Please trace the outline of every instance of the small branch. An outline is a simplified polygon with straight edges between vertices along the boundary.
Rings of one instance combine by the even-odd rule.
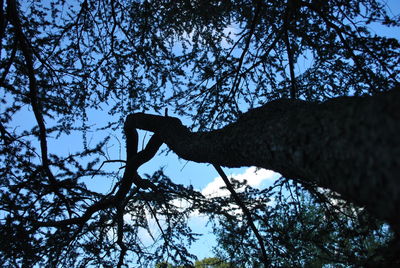
[[[51,186],[54,193],[63,201],[70,216],[73,214],[68,201],[63,194],[58,191],[57,179],[54,176],[50,168],[50,162],[48,158],[47,137],[47,132],[41,108],[40,101],[38,97],[38,91],[33,62],[32,52],[28,41],[23,32],[17,9],[17,2],[14,0],[7,0],[7,16],[9,20],[14,27],[15,35],[23,55],[24,55],[29,83],[29,96],[33,112],[39,128],[39,139],[41,151],[42,164],[45,174],[49,180]]]
[[[94,176],[98,174],[98,173],[106,163],[114,163],[119,162],[126,163],[126,161],[124,160],[106,160],[104,161],[103,161],[99,168],[94,173],[91,178],[93,179]]]
[[[294,68],[293,51],[292,51],[289,39],[288,31],[286,28],[284,39],[287,51],[288,58],[289,64],[290,77],[291,81],[290,97],[291,99],[295,99],[296,98],[297,88],[295,75]]]
[[[15,58],[18,45],[18,40],[16,39],[14,43],[12,51],[9,59],[5,67],[4,66],[4,71],[1,78],[0,79],[0,85],[3,85],[5,81],[7,75],[8,75],[10,68],[11,67],[13,63]]]
[[[241,209],[247,220],[252,230],[258,241],[262,255],[262,259],[264,263],[265,267],[269,267],[270,261],[267,255],[263,240],[263,239],[259,233],[257,227],[256,227],[252,218],[251,213],[244,203],[242,201],[234,189],[232,185],[224,172],[220,166],[213,164],[214,167],[223,180],[226,185],[227,188],[231,194],[237,204]]]
[[[4,13],[3,7],[4,5],[3,0],[1,0],[0,3],[0,55],[1,57],[3,38],[5,36],[5,32],[7,27],[8,21]]]
[[[37,222],[34,224],[40,227],[62,227],[70,225],[82,225],[89,220],[92,215],[96,212],[100,210],[103,210],[115,204],[116,200],[114,197],[107,197],[95,203],[86,209],[85,213],[82,216],[68,219],[65,220],[55,221]]]
[[[151,159],[156,153],[159,148],[162,144],[161,138],[158,134],[154,134],[150,139],[144,150],[137,153],[137,132],[134,124],[125,123],[125,132],[127,140],[127,154],[128,158],[124,174],[119,184],[118,189],[115,195],[105,197],[101,200],[88,207],[81,217],[72,218],[59,221],[37,222],[36,224],[41,227],[45,226],[60,227],[75,224],[82,225],[88,221],[95,212],[102,210],[116,205],[118,210],[126,196],[131,189],[133,184],[138,186],[136,193],[140,188],[145,189],[149,189],[156,190],[156,186],[148,180],[144,180],[138,175],[137,170],[140,166]],[[106,160],[102,165],[107,162],[121,162],[121,160]]]
[[[151,206],[151,204],[146,200],[144,200],[149,208],[150,211],[153,216],[160,231],[165,243],[168,245],[169,243],[168,239],[162,227],[161,226],[161,225],[156,213]],[[168,248],[167,249],[168,251]]]
[[[282,36],[285,30],[283,26],[276,35],[275,39],[272,42],[265,51],[263,55],[260,57],[261,59],[256,62],[251,66],[245,70],[240,74],[242,77],[264,62],[264,58],[268,56],[270,52],[274,49],[276,44]],[[272,37],[273,33],[271,33],[267,40],[271,38],[269,37]]]
[[[40,158],[40,155],[28,144],[23,141],[22,141],[20,137],[15,137],[10,133],[6,130],[5,126],[0,122],[0,129],[1,137],[4,141],[6,145],[7,145],[15,141],[26,147],[26,148],[34,154],[39,158]]]
[[[240,76],[240,71],[243,64],[243,62],[244,58],[248,51],[252,37],[254,34],[255,28],[257,24],[257,20],[261,9],[262,0],[259,0],[256,8],[254,17],[251,24],[249,32],[249,35],[246,41],[245,48],[244,48],[240,57],[238,66],[236,70],[235,80],[234,81],[231,90],[231,92],[234,96],[239,86],[241,77]],[[228,96],[231,95],[230,93]]]

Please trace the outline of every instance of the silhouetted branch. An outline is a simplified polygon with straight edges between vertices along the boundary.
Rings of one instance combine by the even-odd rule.
[[[398,129],[399,107],[397,102],[400,97],[399,89],[395,87],[392,91],[373,96],[338,98],[321,103],[287,99],[277,100],[243,114],[237,121],[218,130],[207,132],[192,132],[176,118],[159,116],[140,113],[127,115],[126,124],[136,128],[151,131],[159,135],[161,140],[181,158],[201,163],[212,163],[217,165],[230,167],[255,166],[273,170],[280,173],[287,178],[300,179],[311,182],[339,193],[343,198],[358,205],[367,207],[370,213],[393,224],[400,222],[398,211],[400,204],[398,198],[400,190],[397,181],[399,169],[399,146]],[[379,183],[382,192],[388,191],[384,197],[375,191]],[[379,171],[376,166],[385,166],[384,171]],[[380,207],[385,206],[385,211]],[[347,153],[343,154],[344,149]]]
[[[213,164],[214,167],[223,180],[227,188],[231,194],[235,201],[242,211],[246,218],[250,227],[252,230],[258,241],[259,246],[262,254],[262,259],[265,266],[267,268],[270,263],[270,261],[267,255],[263,239],[258,231],[257,227],[256,227],[252,218],[251,213],[244,203],[242,201],[234,189],[232,185],[227,177],[225,173],[220,166]]]
[[[99,168],[95,171],[91,178],[92,178],[101,170],[104,165],[104,164],[109,163],[116,163],[120,162],[125,163],[127,162],[124,160],[106,160],[104,161],[103,161]]]
[[[119,256],[119,260],[117,266],[118,268],[122,267],[122,266],[124,262],[124,257],[127,251],[127,247],[124,242],[123,240],[124,230],[124,206],[121,204],[122,205],[118,206],[117,213],[116,218],[117,216],[117,243],[121,249],[120,255]]]
[[[290,98],[294,99],[296,98],[297,88],[295,74],[294,70],[294,66],[293,51],[292,51],[289,39],[288,31],[286,29],[285,32],[284,39],[287,51],[289,65],[290,79],[291,81]]]

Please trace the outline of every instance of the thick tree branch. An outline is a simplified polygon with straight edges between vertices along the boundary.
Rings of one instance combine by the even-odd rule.
[[[124,258],[126,254],[127,250],[127,246],[125,244],[123,240],[124,234],[124,206],[121,204],[117,209],[117,213],[116,218],[117,216],[117,243],[121,249],[120,255],[119,256],[119,260],[117,266],[119,268],[124,264]]]
[[[126,120],[126,126],[155,132],[178,156],[188,160],[230,167],[255,166],[271,169],[288,178],[309,181],[337,192],[345,199],[365,207],[374,215],[395,225],[400,224],[400,186],[399,182],[400,166],[400,107],[400,94],[398,88],[389,92],[367,97],[343,97],[319,103],[283,99],[271,102],[262,107],[248,111],[236,122],[221,129],[209,132],[192,133],[176,118],[151,115],[141,113],[129,115]]]

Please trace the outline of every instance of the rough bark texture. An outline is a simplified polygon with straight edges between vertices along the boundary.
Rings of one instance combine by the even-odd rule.
[[[228,167],[255,166],[273,170],[288,178],[299,179],[312,182],[340,193],[343,198],[365,207],[374,215],[389,222],[394,226],[399,226],[400,218],[400,91],[397,89],[371,97],[344,97],[333,99],[323,103],[314,103],[296,100],[280,100],[271,102],[259,108],[251,110],[238,119],[238,121],[223,128],[212,132],[192,133],[177,118],[149,115],[140,113],[128,115],[126,122],[127,126],[152,131],[158,134],[165,143],[179,156],[185,159],[197,162],[204,162]]]

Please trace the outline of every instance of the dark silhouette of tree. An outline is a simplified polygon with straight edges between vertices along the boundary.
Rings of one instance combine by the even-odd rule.
[[[307,267],[342,266],[375,267],[382,263],[383,253],[375,254],[383,250],[392,236],[387,227],[380,222],[373,219],[364,211],[351,205],[343,205],[343,201],[333,192],[318,190],[318,195],[311,195],[301,187],[297,187],[287,179],[281,179],[268,189],[259,190],[247,186],[246,194],[241,194],[242,198],[253,211],[257,211],[254,219],[262,235],[268,243],[267,250],[273,264],[278,267]],[[209,213],[215,216],[214,232],[217,236],[218,244],[217,254],[222,259],[228,259],[238,267],[262,267],[258,254],[258,242],[247,226],[241,213],[232,213],[232,211],[214,211],[211,206]],[[224,203],[232,202],[229,197],[223,197],[217,202]],[[264,204],[269,200],[271,204],[266,208]]]
[[[227,268],[236,267],[231,264],[220,259],[215,257],[211,257],[209,258],[205,258],[201,260],[196,261],[193,267],[196,268]],[[166,262],[161,262],[163,263],[159,263],[154,267],[159,268],[182,268],[185,266],[174,266]]]
[[[336,232],[343,225],[348,231],[326,236],[325,246],[313,240],[302,253],[336,243],[373,240],[378,246],[345,248],[344,253],[357,252],[357,257],[343,256],[343,263],[357,265],[365,261],[396,263],[399,250],[400,192],[398,177],[400,173],[399,42],[395,39],[377,35],[371,30],[373,26],[400,27],[399,17],[392,14],[381,0],[322,1],[315,0],[193,1],[117,1],[113,0],[57,1],[27,1],[5,0],[0,4],[0,113],[0,175],[0,265],[30,267],[35,265],[82,267],[90,265],[109,267],[135,266],[144,267],[165,261],[180,265],[191,265],[194,257],[187,249],[197,236],[186,224],[192,211],[203,211],[218,223],[222,212],[228,225],[240,218],[241,233],[252,232],[251,240],[233,240],[227,248],[235,252],[245,245],[259,256],[251,261],[268,266],[279,265],[280,259],[293,260],[296,250],[280,251],[277,246],[304,245],[304,240],[322,232]],[[328,214],[334,225],[313,229],[309,220],[295,231],[299,238],[285,237],[285,229],[302,214],[287,213],[286,219],[281,219],[280,208],[266,204],[274,195],[270,192],[261,198],[250,191],[238,193],[220,168],[252,165],[275,170],[294,182],[288,189],[309,192],[318,203],[316,215]],[[143,164],[151,160],[163,143],[181,158],[213,165],[223,177],[232,196],[228,199],[208,199],[190,187],[175,184],[160,170],[151,175],[140,175],[137,170]],[[125,133],[126,154],[116,160],[107,155],[115,133]],[[137,128],[155,133],[145,145],[139,141]],[[189,121],[190,126],[184,126],[179,119],[168,115],[167,108],[176,115]],[[243,219],[228,211],[234,204],[239,206]],[[298,200],[287,202],[287,212],[302,204]],[[321,255],[332,259],[337,252],[329,248]],[[68,143],[78,149],[66,152],[59,143]],[[338,200],[339,208],[331,209],[331,193]],[[270,217],[265,228],[255,224],[264,217]],[[386,239],[379,240],[380,231],[390,227]],[[125,172],[121,175],[118,168],[104,168],[118,162]],[[96,190],[93,184],[107,184],[109,190]],[[340,213],[344,211],[351,211],[352,224]],[[301,230],[309,227],[310,235],[302,235]],[[176,199],[188,204],[182,207],[176,205]],[[150,227],[150,222],[158,228],[156,234]],[[236,226],[220,225],[234,231]]]

